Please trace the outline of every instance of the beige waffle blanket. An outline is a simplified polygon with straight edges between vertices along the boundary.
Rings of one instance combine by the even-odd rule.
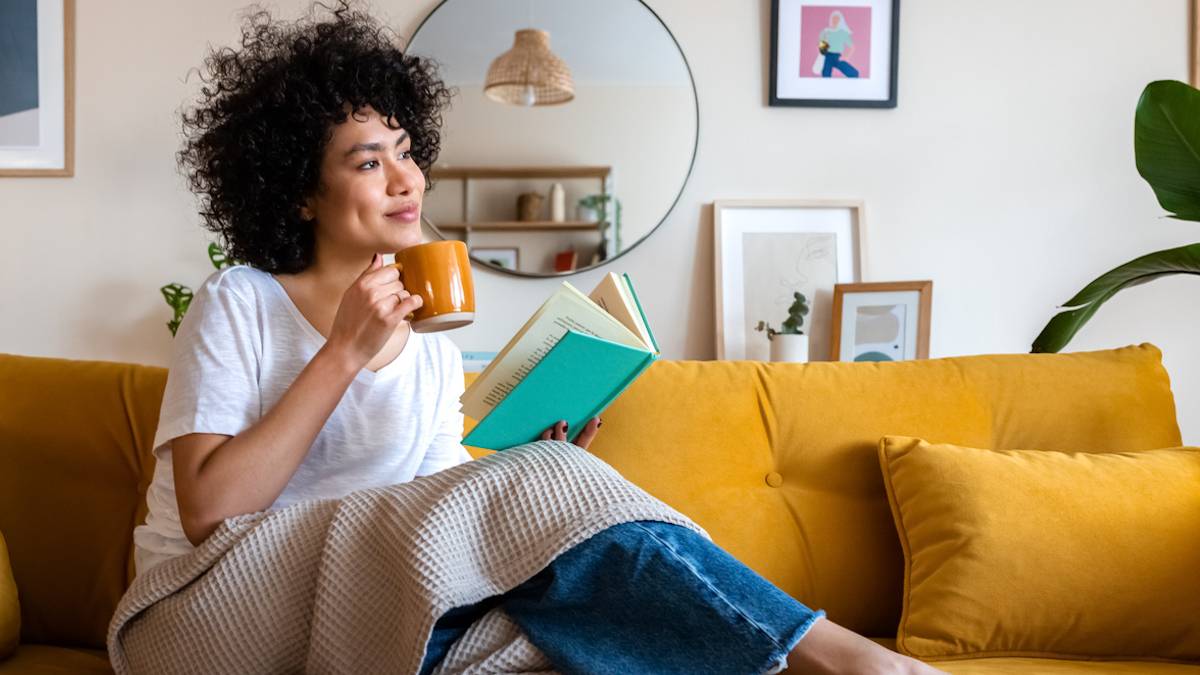
[[[511,449],[403,484],[359,491],[341,499],[308,503],[229,519],[194,551],[162,563],[138,576],[119,604],[108,631],[109,654],[116,673],[417,673],[435,620],[447,610],[508,591],[540,571],[562,552],[608,526],[635,520],[658,520],[688,526],[707,536],[695,523],[627,481],[601,460],[568,442],[543,441]],[[483,617],[455,644],[437,672],[527,673],[552,671],[553,667],[498,607]]]

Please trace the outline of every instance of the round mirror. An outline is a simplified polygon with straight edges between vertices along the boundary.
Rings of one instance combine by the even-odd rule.
[[[691,172],[697,147],[698,105],[691,72],[675,39],[655,13],[639,0],[443,0],[417,28],[408,51],[437,61],[445,81],[457,89],[443,121],[441,155],[429,174],[434,187],[425,195],[423,219],[441,238],[466,241],[474,261],[520,276],[552,276],[580,271],[618,257],[648,237],[673,208]]]

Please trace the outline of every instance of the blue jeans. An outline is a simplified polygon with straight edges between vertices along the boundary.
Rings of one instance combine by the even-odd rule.
[[[636,521],[610,527],[565,552],[539,573],[505,594],[447,612],[435,624],[420,673],[429,673],[473,622],[498,604],[520,627],[530,640],[565,674],[715,673],[756,675],[781,670],[790,651],[825,612],[810,610],[706,539],[688,528],[655,521]]]
[[[847,62],[842,61],[840,53],[827,52],[825,55],[824,64],[822,71],[822,77],[827,78],[831,77],[834,69],[841,71],[844,76],[848,78],[857,78],[859,75],[859,71]]]

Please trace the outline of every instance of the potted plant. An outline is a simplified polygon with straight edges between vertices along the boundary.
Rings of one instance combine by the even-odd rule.
[[[1151,186],[1160,204],[1174,218],[1187,221],[1200,221],[1200,157],[1196,150],[1200,145],[1200,90],[1178,81],[1155,81],[1146,86],[1137,104],[1134,122],[1134,152],[1137,171]],[[1200,275],[1200,242],[1143,255],[1101,275],[1072,297],[1047,324],[1032,345],[1032,352],[1057,352],[1064,348],[1101,306],[1122,289],[1167,275],[1180,274]]]
[[[174,315],[172,320],[166,324],[174,338],[194,296],[193,289],[176,282],[162,286],[160,290],[167,304],[172,308]],[[208,256],[215,269],[219,270],[238,263],[228,257],[224,250],[217,243],[210,243],[208,247]]]
[[[770,346],[770,361],[775,362],[808,362],[809,338],[802,330],[804,316],[810,312],[806,297],[801,292],[793,292],[794,300],[788,310],[788,316],[778,331],[772,328],[768,322],[760,320],[754,330],[759,331],[766,331]]]
[[[593,194],[582,197],[578,200],[576,208],[576,218],[581,221],[607,223],[613,227],[613,237],[616,251],[621,251],[621,201],[610,194]]]

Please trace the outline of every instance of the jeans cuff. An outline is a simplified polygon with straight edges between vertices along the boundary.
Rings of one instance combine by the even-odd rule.
[[[787,657],[799,642],[802,639],[806,636],[818,619],[825,617],[826,613],[824,610],[817,610],[805,622],[800,625],[790,641],[788,641],[788,647],[772,664],[764,673],[764,675],[774,675],[785,670],[787,666]]]

